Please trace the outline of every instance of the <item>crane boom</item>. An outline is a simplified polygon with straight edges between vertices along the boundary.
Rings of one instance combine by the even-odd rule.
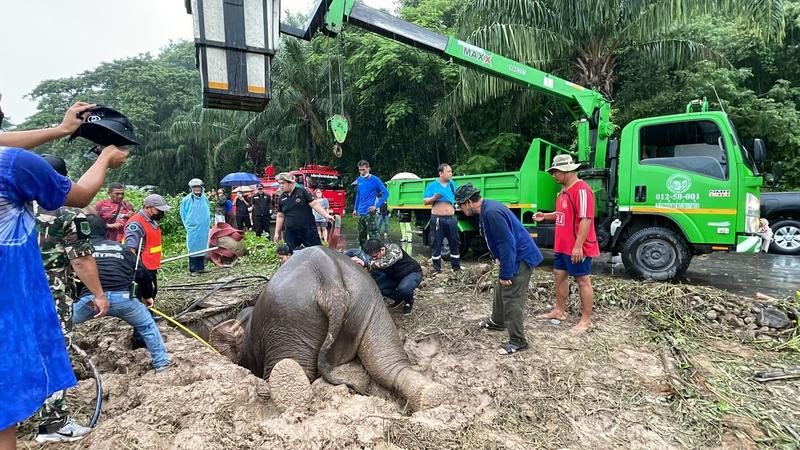
[[[463,41],[453,36],[445,36],[369,7],[356,0],[318,0],[304,28],[298,29],[281,24],[281,33],[309,40],[319,31],[329,36],[335,36],[341,32],[345,23],[434,54],[463,66],[474,69],[556,98],[567,107],[578,121],[577,157],[579,161],[589,163],[596,168],[604,168],[608,140],[615,130],[610,120],[610,103],[598,92]]]

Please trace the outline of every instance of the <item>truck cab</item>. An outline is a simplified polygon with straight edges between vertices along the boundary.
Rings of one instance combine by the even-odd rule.
[[[687,268],[692,256],[714,251],[759,252],[762,239],[757,235],[760,214],[759,189],[763,180],[749,151],[740,143],[734,127],[725,112],[709,111],[704,107],[696,112],[687,107],[687,113],[634,120],[623,129],[620,141],[617,188],[610,187],[616,210],[612,212],[614,222],[608,231],[612,239],[608,249],[621,254],[624,264],[637,276],[664,280],[680,276]]]

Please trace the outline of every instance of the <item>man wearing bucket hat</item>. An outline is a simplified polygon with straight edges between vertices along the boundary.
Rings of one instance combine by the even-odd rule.
[[[500,267],[491,316],[478,324],[482,328],[495,331],[509,330],[509,341],[501,344],[498,354],[510,355],[528,348],[523,319],[529,284],[533,269],[540,264],[543,258],[537,246],[516,215],[502,203],[482,198],[479,191],[470,183],[466,183],[455,192],[455,203],[466,216],[480,215],[481,229],[490,250]]]
[[[285,172],[279,174],[275,179],[279,182],[282,193],[279,197],[275,230],[273,234],[273,241],[278,243],[282,232],[284,241],[292,252],[301,245],[307,247],[321,245],[320,237],[317,231],[312,210],[318,213],[327,220],[333,220],[333,216],[323,208],[321,202],[305,189],[296,185],[294,175]]]
[[[555,221],[554,272],[556,291],[556,304],[552,311],[537,318],[566,320],[566,303],[569,292],[569,276],[573,276],[578,284],[582,306],[581,320],[571,330],[575,332],[584,332],[590,329],[593,304],[593,290],[590,278],[593,258],[599,256],[599,248],[594,227],[594,194],[590,187],[578,177],[579,163],[573,163],[571,155],[556,155],[548,171],[558,184],[563,186],[556,200],[556,212],[537,212],[534,217],[535,221],[551,220]]]
[[[189,194],[183,198],[180,204],[180,216],[186,230],[186,240],[188,252],[191,253],[201,251],[208,248],[208,243],[210,227],[210,209],[209,202],[203,189],[203,184],[202,180],[198,178],[193,178],[188,184],[191,190]],[[189,270],[191,275],[194,276],[205,272],[205,255],[201,255],[189,257]]]

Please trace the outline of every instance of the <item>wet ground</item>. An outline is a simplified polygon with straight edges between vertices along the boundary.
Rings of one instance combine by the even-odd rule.
[[[740,295],[751,297],[757,293],[760,293],[779,298],[794,295],[795,291],[800,290],[800,257],[771,254],[743,254],[719,252],[695,257],[681,282],[716,287]],[[595,273],[625,277],[630,277],[622,264],[610,264],[607,252],[598,258],[594,267]],[[414,243],[404,245],[404,249],[411,254],[430,256],[430,251],[422,243],[421,234],[414,234]],[[553,260],[552,250],[542,249],[545,259],[542,266],[551,267]],[[357,245],[356,234],[348,231],[344,233],[351,247]],[[468,261],[477,261],[478,257],[471,251],[463,260]],[[390,233],[390,240],[397,242],[400,236]]]

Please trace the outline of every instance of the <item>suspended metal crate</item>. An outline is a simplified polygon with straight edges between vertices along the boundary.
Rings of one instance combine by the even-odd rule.
[[[235,110],[262,111],[271,99],[271,61],[277,51],[280,25],[280,0],[185,0],[187,12],[193,16],[197,63],[201,73],[204,107]]]

